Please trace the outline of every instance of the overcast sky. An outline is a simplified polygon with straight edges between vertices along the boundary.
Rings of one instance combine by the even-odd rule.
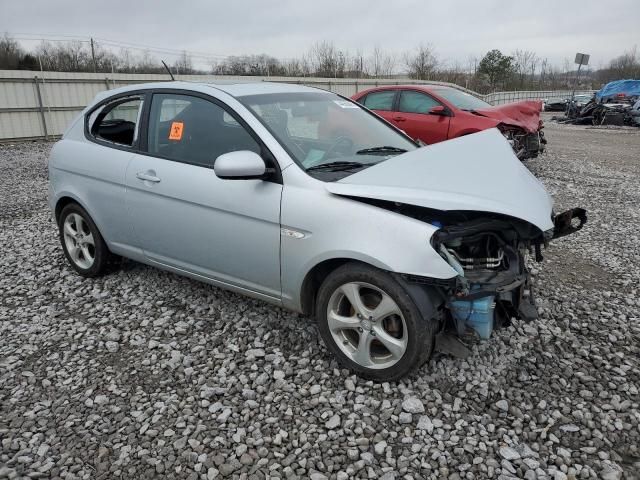
[[[532,50],[561,67],[566,58],[572,61],[577,51],[591,54],[591,66],[597,68],[640,42],[640,0],[610,0],[606,2],[591,0],[538,0],[534,1],[492,0],[326,0],[320,1],[292,0],[175,0],[136,1],[111,0],[100,2],[89,0],[0,0],[0,30],[22,38],[29,34],[59,38],[64,35],[90,36],[157,47],[229,55],[252,53],[265,53],[282,58],[298,57],[319,40],[332,40],[337,47],[354,53],[359,50],[365,55],[375,44],[388,51],[401,53],[420,43],[433,45],[440,61],[466,63],[471,55],[480,57],[490,49],[498,48],[505,53],[518,49]]]

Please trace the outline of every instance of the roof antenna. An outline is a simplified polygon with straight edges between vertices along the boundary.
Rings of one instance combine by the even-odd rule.
[[[170,76],[172,81],[175,81],[174,75],[172,73],[170,69],[164,61],[165,60],[161,60],[162,63],[166,70]]]

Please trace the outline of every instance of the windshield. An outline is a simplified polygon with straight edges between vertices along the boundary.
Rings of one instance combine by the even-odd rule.
[[[472,95],[462,91],[450,88],[439,88],[432,90],[438,95],[448,101],[456,107],[462,110],[471,110],[484,109],[492,106]]]
[[[256,115],[300,166],[311,174],[322,177],[322,173],[341,171],[343,177],[354,172],[385,160],[390,157],[417,148],[415,143],[355,103],[328,92],[262,94],[240,97],[240,101]]]

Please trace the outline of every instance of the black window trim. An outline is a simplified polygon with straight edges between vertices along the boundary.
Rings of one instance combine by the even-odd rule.
[[[204,165],[200,163],[172,158],[154,153],[148,152],[148,130],[150,119],[151,106],[154,95],[165,95],[169,94],[196,97],[210,102],[219,107],[236,120],[241,127],[250,135],[260,148],[260,155],[265,163],[268,170],[268,174],[264,180],[279,184],[283,184],[280,166],[276,158],[256,133],[236,111],[226,104],[213,96],[200,92],[182,89],[158,88],[149,91],[150,93],[146,112],[143,112],[141,147],[138,153],[143,155],[195,166],[208,169],[213,170],[213,165]]]
[[[186,89],[164,88],[150,88],[130,91],[111,96],[101,101],[85,114],[85,137],[90,141],[107,147],[171,161],[195,166],[212,170],[214,165],[204,165],[200,163],[186,161],[150,153],[148,149],[148,134],[149,120],[153,95],[160,94],[170,94],[197,97],[210,102],[221,108],[238,122],[257,143],[261,150],[260,154],[268,169],[268,174],[264,180],[279,184],[283,184],[281,169],[276,158],[259,136],[235,110],[222,101],[212,95],[201,92]],[[140,96],[143,100],[138,135],[131,147],[99,139],[91,134],[88,128],[89,117],[98,109],[105,105],[124,98]]]
[[[99,144],[107,147],[130,152],[135,152],[139,150],[140,139],[142,138],[142,128],[144,121],[145,109],[148,102],[148,97],[147,90],[135,90],[111,96],[101,101],[93,107],[85,114],[84,123],[84,132],[85,138],[93,143]],[[101,108],[111,104],[114,104],[105,115],[109,113],[114,108],[121,104],[134,99],[138,99],[142,102],[141,109],[138,113],[138,122],[136,125],[137,135],[134,139],[132,145],[126,145],[103,139],[93,134],[89,122],[92,115]]]

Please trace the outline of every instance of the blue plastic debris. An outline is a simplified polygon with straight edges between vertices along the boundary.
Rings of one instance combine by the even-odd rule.
[[[494,296],[486,296],[470,301],[462,300],[458,300],[451,302],[451,313],[458,322],[462,322],[477,332],[481,339],[489,339],[493,330],[494,324],[494,317],[495,305]]]

